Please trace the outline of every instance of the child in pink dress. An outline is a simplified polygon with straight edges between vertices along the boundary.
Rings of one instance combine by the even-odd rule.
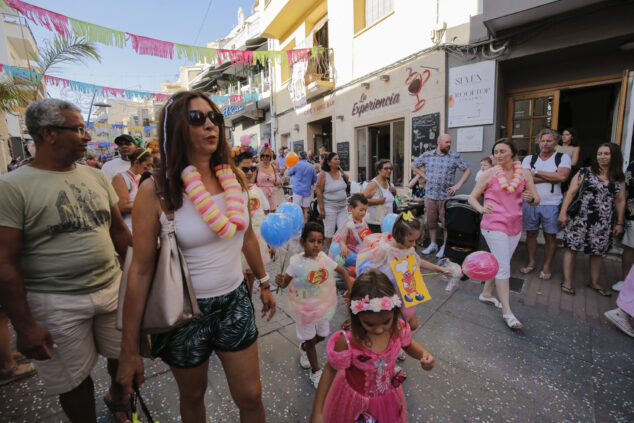
[[[325,367],[318,387],[310,422],[351,423],[361,414],[371,415],[377,422],[408,422],[408,417],[405,398],[401,384],[404,378],[394,370],[394,365],[402,347],[410,356],[420,361],[423,370],[431,370],[435,362],[433,356],[421,346],[411,339],[411,331],[409,325],[399,317],[401,301],[389,279],[381,271],[369,270],[357,279],[352,286],[351,295],[350,318],[346,325],[350,328],[332,335],[327,345],[328,363]]]

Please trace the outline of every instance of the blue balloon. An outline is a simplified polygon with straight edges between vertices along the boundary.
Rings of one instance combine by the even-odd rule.
[[[385,216],[382,221],[381,225],[381,229],[383,233],[392,233],[392,230],[395,222],[398,216],[398,215],[393,213]]]
[[[364,273],[370,269],[372,264],[372,259],[370,258],[366,258],[366,259],[362,261],[356,266],[357,276],[358,276]]]
[[[290,239],[291,233],[291,224],[288,218],[282,214],[274,213],[269,213],[262,223],[260,230],[265,241],[272,246],[277,248],[282,246]]]
[[[285,202],[280,205],[275,212],[286,216],[291,222],[291,236],[295,236],[300,235],[304,224],[304,214],[300,206],[296,204]]]
[[[337,242],[332,242],[330,246],[329,253],[330,256],[334,258],[341,254],[341,248],[339,243]]]
[[[345,264],[348,266],[354,266],[356,265],[357,255],[355,252],[351,251],[349,251],[346,257],[346,259]]]

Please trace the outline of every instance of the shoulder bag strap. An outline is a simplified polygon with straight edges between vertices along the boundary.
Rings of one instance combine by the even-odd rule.
[[[158,174],[155,170],[152,174],[152,179],[154,182],[155,187],[155,191],[160,201],[161,208],[167,217],[169,221],[174,221],[174,213],[167,205],[165,198],[165,193],[158,181]]]

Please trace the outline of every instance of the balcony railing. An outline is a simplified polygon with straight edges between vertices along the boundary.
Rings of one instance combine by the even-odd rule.
[[[333,56],[333,49],[318,49],[316,55],[310,54],[304,79],[307,86],[314,81],[319,81],[334,82],[334,69],[332,65],[334,63]]]

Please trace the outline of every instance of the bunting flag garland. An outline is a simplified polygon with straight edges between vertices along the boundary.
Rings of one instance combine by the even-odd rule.
[[[139,55],[147,55],[173,59],[174,44],[170,42],[154,39],[133,34],[128,32],[126,33],[132,40],[132,47]]]
[[[58,87],[69,88],[75,91],[87,94],[92,94],[97,93],[104,97],[120,97],[128,99],[140,98],[147,99],[151,99],[162,102],[167,100],[171,97],[167,94],[157,93],[108,87],[91,84],[48,75],[32,72],[27,69],[0,64],[0,72],[6,72],[14,78],[18,79],[29,80],[33,79],[35,83],[38,83],[42,77],[46,83]],[[247,102],[254,101],[259,101],[262,97],[260,93],[254,93],[242,95],[232,95],[210,96],[211,100],[218,105],[226,105],[243,101]]]
[[[37,24],[39,24],[51,31],[55,30],[61,35],[66,38],[70,38],[70,32],[68,28],[68,17],[18,0],[4,0],[9,6],[18,11],[26,18]]]
[[[68,19],[73,30],[78,36],[84,37],[90,41],[98,42],[102,44],[122,48],[126,46],[126,34],[123,32],[114,30],[72,18],[68,18]]]
[[[309,50],[314,56],[320,49],[307,49],[303,48],[281,51],[223,50],[175,43],[115,30],[59,14],[46,9],[35,6],[20,0],[0,0],[0,5],[7,5],[19,12],[27,19],[35,24],[43,26],[51,31],[55,31],[65,38],[69,38],[72,32],[90,41],[121,48],[127,46],[130,39],[133,50],[138,54],[171,59],[175,56],[180,59],[184,57],[192,61],[210,64],[231,62],[232,66],[236,64],[251,65],[255,64],[265,65],[266,61],[278,63],[283,66],[307,61],[309,56]]]

